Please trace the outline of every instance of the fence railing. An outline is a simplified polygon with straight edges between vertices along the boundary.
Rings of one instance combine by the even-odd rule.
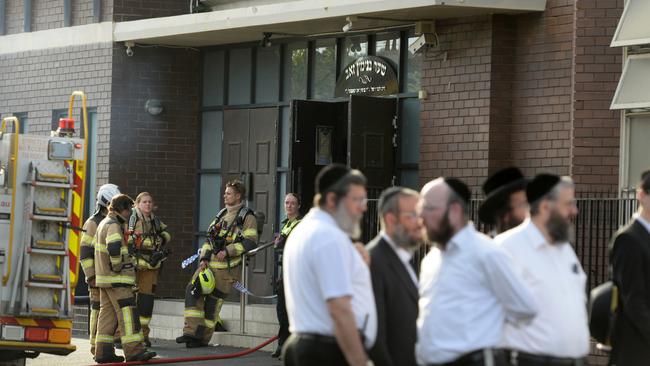
[[[609,278],[609,244],[612,236],[619,228],[628,222],[637,208],[636,198],[594,198],[580,197],[576,201],[579,212],[574,222],[576,235],[573,245],[577,255],[588,277],[588,289],[593,288]],[[362,238],[364,242],[368,242],[378,233],[379,225],[377,206],[377,200],[368,200],[368,208],[363,219],[362,225],[363,233]],[[488,233],[492,228],[478,221],[478,209],[483,199],[472,199],[470,203],[470,218],[481,232]],[[414,261],[418,269],[421,260],[428,251],[428,247],[423,247],[414,254]]]

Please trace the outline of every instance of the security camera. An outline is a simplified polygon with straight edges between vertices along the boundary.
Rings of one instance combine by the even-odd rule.
[[[436,47],[439,45],[437,35],[433,33],[423,33],[412,43],[409,46],[409,51],[412,53],[416,53],[420,51],[424,48],[432,47]]]
[[[126,55],[129,57],[133,56],[134,53],[133,48],[135,45],[136,44],[132,41],[127,41],[124,43],[126,47]]]
[[[347,23],[342,27],[342,31],[347,33],[348,32],[353,29],[353,22],[357,20],[357,17],[355,16],[349,16],[345,18]]]

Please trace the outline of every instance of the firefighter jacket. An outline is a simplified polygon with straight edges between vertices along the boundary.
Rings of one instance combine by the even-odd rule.
[[[80,262],[84,272],[86,281],[87,283],[93,280],[95,276],[94,251],[94,239],[97,228],[99,224],[105,217],[100,210],[92,216],[84,223],[82,237],[81,235],[80,256]]]
[[[128,287],[135,286],[135,271],[131,256],[128,249],[127,241],[125,237],[125,229],[126,221],[115,212],[109,212],[108,216],[101,222],[97,230],[95,241],[95,258],[96,286],[101,288],[118,287]]]
[[[274,248],[277,251],[282,252],[284,248],[287,239],[292,230],[300,223],[302,217],[299,216],[290,221],[289,218],[286,218],[281,222],[282,228],[278,236],[275,241]]]
[[[208,229],[209,240],[203,244],[200,255],[201,260],[209,260],[211,269],[225,269],[239,265],[241,262],[241,255],[245,252],[254,249],[257,245],[258,234],[256,218],[250,209],[244,207],[243,203],[238,205],[226,208],[224,212],[217,215],[210,225]],[[217,253],[225,249],[228,255],[221,261],[217,259]]]
[[[158,261],[155,265],[151,264],[151,256],[156,252],[160,252],[165,245],[171,240],[171,235],[167,230],[167,226],[156,216],[152,213],[147,219],[143,214],[135,207],[129,221],[129,236],[128,240],[129,246],[134,248],[135,252],[135,264],[138,269],[156,269],[160,268],[162,262]]]

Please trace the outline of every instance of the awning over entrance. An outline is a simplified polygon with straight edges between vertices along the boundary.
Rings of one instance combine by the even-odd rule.
[[[623,13],[620,19],[610,46],[612,47],[637,45],[646,44],[650,44],[650,24],[647,19],[650,12],[650,1],[646,0],[627,0],[625,6]]]
[[[628,57],[611,105],[610,109],[621,109],[646,108],[650,108],[650,88],[647,87],[650,85],[650,54],[645,54],[641,55],[632,55]]]
[[[429,20],[487,14],[510,14],[545,10],[546,0],[358,0],[294,0],[262,5],[245,7],[201,13],[116,23],[114,31],[114,42],[131,41],[146,44],[158,44],[195,47],[256,41],[261,40],[264,32],[270,32],[278,35],[313,35],[325,33],[340,33],[347,16],[360,16],[354,25],[354,29],[361,29],[405,25],[420,20]],[[364,17],[372,17],[376,19],[368,19]]]

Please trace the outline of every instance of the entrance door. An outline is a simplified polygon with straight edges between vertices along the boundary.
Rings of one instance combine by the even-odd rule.
[[[347,162],[350,167],[362,171],[368,180],[367,189],[369,199],[377,198],[382,190],[393,185],[394,179],[395,154],[396,146],[396,103],[395,99],[359,96],[351,96],[349,104],[349,116],[348,123],[349,137],[347,142],[348,148]]]
[[[240,179],[245,183],[247,192],[245,198],[250,208],[265,215],[263,232],[259,242],[266,242],[272,239],[275,220],[276,195],[277,145],[278,108],[260,108],[254,109],[224,110],[222,173],[222,193],[225,188],[225,184],[232,179]],[[273,254],[269,249],[259,253],[253,257],[249,263],[249,289],[254,293],[260,295],[269,295],[273,293],[272,287],[273,267]],[[228,299],[235,301],[240,297],[233,291]],[[251,297],[250,302],[257,301]]]
[[[646,115],[640,115],[627,118],[628,136],[627,138],[628,142],[624,147],[624,152],[627,161],[626,172],[623,176],[624,180],[621,189],[624,197],[634,197],[636,185],[640,179],[641,173],[648,167],[648,156],[650,152],[647,141],[650,141],[650,116]]]
[[[347,102],[337,102],[337,103],[294,100],[292,104],[292,111],[293,127],[291,145],[290,165],[292,170],[292,181],[289,189],[299,194],[303,202],[303,209],[306,210],[312,205],[314,193],[314,183],[316,175],[325,165],[335,162],[346,165],[347,147]]]

